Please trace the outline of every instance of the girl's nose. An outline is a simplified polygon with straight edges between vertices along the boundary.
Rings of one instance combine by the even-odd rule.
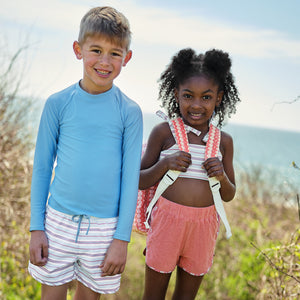
[[[202,107],[202,99],[199,97],[200,98],[196,97],[195,97],[193,102],[192,105],[193,107],[197,108]]]

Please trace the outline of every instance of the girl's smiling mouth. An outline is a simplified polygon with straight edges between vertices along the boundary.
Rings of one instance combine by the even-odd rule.
[[[205,115],[202,113],[190,113],[192,112],[189,113],[192,118],[195,119],[199,119]]]

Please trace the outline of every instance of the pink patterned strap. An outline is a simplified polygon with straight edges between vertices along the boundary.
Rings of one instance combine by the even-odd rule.
[[[209,128],[208,139],[205,150],[205,160],[211,157],[217,157],[218,155],[221,137],[221,132],[217,127],[210,123]],[[171,120],[175,133],[176,141],[180,150],[187,152],[189,152],[189,144],[185,127],[183,120],[181,118],[177,118]]]
[[[220,141],[221,137],[221,133],[219,129],[212,124],[210,124],[209,129],[209,135],[205,150],[205,160],[211,157],[216,157],[218,156]]]
[[[187,136],[184,123],[182,119],[181,118],[177,118],[170,121],[172,122],[174,128],[176,139],[176,141],[180,150],[187,152],[189,152],[189,145]]]

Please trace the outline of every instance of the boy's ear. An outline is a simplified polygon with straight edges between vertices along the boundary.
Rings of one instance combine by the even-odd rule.
[[[216,106],[219,106],[222,100],[224,93],[225,92],[222,91],[218,92],[216,104]]]
[[[78,42],[79,41],[74,41],[73,44],[73,50],[76,56],[76,58],[80,60],[81,58],[82,60],[82,55],[81,48]]]
[[[130,59],[131,59],[132,55],[132,51],[130,49],[127,53],[123,62],[123,65],[121,66],[126,66]]]

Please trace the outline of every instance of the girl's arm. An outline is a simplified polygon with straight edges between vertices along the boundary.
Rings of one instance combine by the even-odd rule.
[[[149,137],[147,147],[145,152],[142,158],[139,185],[139,189],[146,189],[160,181],[166,172],[170,169],[185,172],[191,162],[190,154],[182,151],[179,151],[159,161],[160,152],[167,149],[173,145],[174,145],[175,141],[170,130],[168,123],[164,122],[165,123],[161,123],[154,127]]]
[[[208,177],[215,177],[219,180],[221,185],[220,192],[222,200],[227,202],[233,199],[236,191],[234,170],[233,165],[233,142],[232,137],[228,134],[222,131],[220,148],[223,156],[222,162],[217,158],[210,158],[205,161],[203,165],[207,171]]]

